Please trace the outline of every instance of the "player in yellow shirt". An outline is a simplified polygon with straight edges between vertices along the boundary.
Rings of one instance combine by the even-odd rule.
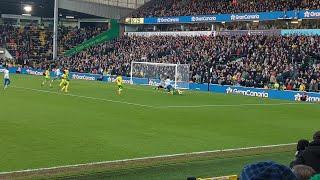
[[[67,77],[69,77],[69,71],[70,70],[66,69],[63,71],[65,72]]]
[[[43,86],[48,83],[49,83],[49,86],[52,87],[52,85],[50,79],[50,72],[48,68],[47,70],[45,70],[44,74],[43,72],[44,77],[44,81],[42,82],[41,86]]]
[[[60,87],[63,86],[63,85],[65,81],[69,81],[68,76],[69,78],[69,70],[68,69],[64,69],[63,71],[63,75],[61,77],[61,81],[59,85]]]
[[[116,83],[118,87],[118,95],[120,95],[122,90],[123,90],[123,85],[122,87],[123,79],[121,75],[118,75],[116,79]]]
[[[68,72],[69,71],[65,70],[61,78],[61,83],[59,85],[61,88],[62,93],[63,91],[67,93],[68,91],[69,86],[70,82],[69,84],[68,74],[67,76]]]
[[[304,83],[301,83],[299,87],[299,91],[303,91],[302,92],[306,90],[306,87]]]

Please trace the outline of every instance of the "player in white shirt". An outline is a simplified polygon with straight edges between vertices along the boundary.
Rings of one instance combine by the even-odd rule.
[[[59,68],[58,67],[55,71],[56,76],[59,77],[62,75],[62,74]]]
[[[62,74],[59,68],[55,69],[54,73],[55,71],[55,76],[52,80],[51,82],[52,82],[61,78]]]
[[[58,67],[55,71],[55,76],[56,78],[60,78],[62,74],[59,68]]]
[[[11,83],[10,80],[9,71],[7,67],[6,67],[4,71],[4,90],[7,89],[7,88],[10,84]]]
[[[165,84],[164,88],[169,92],[167,93],[171,93],[172,95],[176,94],[181,95],[184,93],[178,89],[177,91],[172,85],[172,82],[168,76],[164,83]]]
[[[173,92],[174,90],[173,86],[171,85],[171,81],[169,77],[168,76],[164,83],[165,86],[163,87],[169,92]]]

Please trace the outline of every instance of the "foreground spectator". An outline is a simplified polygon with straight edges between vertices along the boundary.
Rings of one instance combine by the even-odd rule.
[[[311,167],[318,173],[320,173],[320,131],[319,131],[315,133],[313,137],[313,140],[298,159],[296,160],[294,165],[300,165],[298,164],[306,165]]]
[[[252,164],[245,166],[240,175],[240,180],[261,180],[265,179],[272,180],[293,180],[297,179],[295,175],[291,170],[291,169],[283,165],[281,165],[271,161],[267,161],[265,162],[260,162]]]
[[[296,176],[298,180],[308,180],[317,173],[315,171],[312,167],[304,165],[297,165],[295,166],[294,166],[292,170],[293,172]]]
[[[296,162],[295,161],[300,158],[305,150],[309,145],[309,141],[304,139],[300,140],[299,139],[297,146],[297,150],[295,156],[296,160],[292,161],[290,165],[291,168],[293,168],[293,166],[294,166]]]
[[[320,180],[320,174],[318,174],[314,176],[310,179],[313,180]]]

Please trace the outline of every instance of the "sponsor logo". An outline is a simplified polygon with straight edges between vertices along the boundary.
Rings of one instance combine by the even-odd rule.
[[[312,11],[311,12],[307,11],[304,13],[304,17],[307,18],[309,18],[320,17],[320,12],[316,12]]]
[[[260,15],[258,14],[246,14],[244,15],[231,15],[230,17],[231,21],[240,20],[256,20],[260,19]]]
[[[28,69],[26,70],[27,74],[31,75],[42,76],[43,75],[43,71],[37,71]]]
[[[87,80],[92,81],[96,80],[96,78],[92,76],[83,75],[73,74],[72,77],[72,79]]]
[[[116,82],[116,78],[110,77],[106,80],[109,82]],[[123,83],[128,84],[132,84],[130,80],[129,79],[127,80],[123,79]]]
[[[226,89],[226,93],[229,94],[239,94],[245,96],[259,97],[268,98],[269,96],[270,95],[266,92],[262,91],[263,92],[258,92],[250,90],[237,90],[239,89],[229,87],[229,88]]]
[[[179,22],[179,18],[157,18],[157,22],[160,23],[174,23]]]
[[[148,84],[152,86],[159,86],[161,84],[155,80],[149,80],[149,83]]]
[[[182,32],[129,32],[125,35],[132,36],[144,36],[148,37],[153,36],[208,36],[212,34],[212,32],[210,31],[184,31]]]
[[[192,16],[191,19],[192,22],[203,22],[212,21],[216,21],[217,18],[214,16]]]
[[[307,95],[306,102],[320,102],[320,97],[311,96]],[[295,101],[301,101],[301,96],[302,98],[303,94],[298,93],[293,97],[295,97]]]

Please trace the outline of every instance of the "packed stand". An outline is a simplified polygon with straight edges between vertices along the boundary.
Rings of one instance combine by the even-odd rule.
[[[0,25],[0,47],[5,47],[9,52],[17,61],[22,64],[28,64],[29,61],[35,62],[39,62],[48,60],[52,59],[52,46],[53,42],[52,38],[53,36],[53,32],[47,28],[43,28],[39,26],[26,26]],[[73,28],[60,27],[58,36],[60,41],[58,42],[59,52],[61,54],[66,51],[87,40],[94,37],[107,30],[107,26],[100,27]]]
[[[320,1],[316,0],[256,0],[196,0],[152,0],[144,5],[134,12],[131,16],[134,17],[153,17],[176,16],[196,15],[215,14],[237,13],[254,12],[262,12],[281,11],[285,11],[303,9],[320,9]]]
[[[76,26],[75,28],[61,27],[59,29],[59,38],[58,36],[60,51],[63,52],[67,50],[71,49],[77,45],[98,35],[105,31],[107,31],[108,27],[109,26],[96,26],[92,27],[78,28]]]
[[[320,36],[251,36],[183,37],[161,36],[154,36],[152,37],[124,37],[114,41],[105,43],[91,48],[71,57],[64,57],[60,58],[61,66],[68,66],[73,71],[91,73],[97,73],[104,70],[109,74],[121,74],[129,77],[131,61],[144,61],[166,63],[171,63],[190,64],[190,77],[192,82],[203,83],[209,82],[214,84],[277,89],[282,90],[295,90],[319,92],[320,72]]]
[[[37,26],[26,26],[24,27],[8,25],[0,25],[0,46],[5,47],[13,57],[19,61],[25,60],[40,59],[49,59],[52,55],[52,33],[44,29],[42,29]]]

